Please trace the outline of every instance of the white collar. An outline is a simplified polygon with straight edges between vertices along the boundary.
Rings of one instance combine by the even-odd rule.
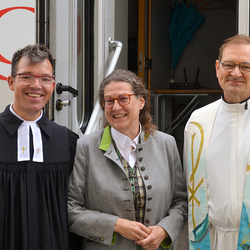
[[[30,159],[30,127],[32,132],[33,138],[33,143],[34,151],[32,160],[36,162],[43,162],[43,145],[40,127],[38,126],[37,121],[40,120],[43,114],[43,110],[40,116],[34,121],[27,121],[22,118],[18,115],[15,112],[12,107],[13,103],[10,106],[10,111],[17,117],[23,121],[23,122],[19,127],[17,131],[17,157],[18,161],[29,161]]]
[[[41,114],[36,120],[32,121],[27,121],[25,120],[16,113],[13,109],[13,104],[15,103],[11,103],[10,108],[9,108],[13,115],[14,115],[21,120],[26,122],[35,123],[39,120],[40,120],[43,115],[43,110],[41,110]]]
[[[139,136],[141,132],[141,124],[140,126],[140,130],[138,134],[135,139],[131,140],[130,138],[111,127],[111,133],[112,137],[114,140],[118,149],[123,157],[124,157],[129,164],[132,169],[135,165],[137,152],[136,149],[137,145],[139,141]]]
[[[139,124],[139,128],[140,128],[138,135],[132,140],[127,136],[123,134],[117,130],[112,127],[111,128],[111,133],[112,137],[114,140],[117,146],[119,146],[124,149],[125,149],[129,152],[131,152],[133,146],[136,150],[136,145],[138,144],[139,140],[139,136],[141,133],[141,124]]]
[[[236,103],[227,103],[223,98],[222,101],[221,108],[226,111],[229,112],[246,112],[249,110],[247,109],[246,108],[246,102]]]

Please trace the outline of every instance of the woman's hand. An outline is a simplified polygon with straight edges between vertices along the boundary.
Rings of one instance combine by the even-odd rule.
[[[157,249],[165,238],[169,237],[169,236],[165,230],[162,227],[158,226],[151,226],[147,228],[150,229],[151,233],[147,238],[139,241],[136,241],[135,243],[142,246],[144,248],[148,250],[152,250]]]
[[[138,241],[142,240],[146,238],[151,234],[151,230],[145,226],[141,223],[135,221],[131,221],[126,219],[118,218],[115,225],[114,230],[116,232],[123,236],[123,237],[134,241]]]

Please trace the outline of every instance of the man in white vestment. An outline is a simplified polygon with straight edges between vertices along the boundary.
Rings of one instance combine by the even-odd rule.
[[[237,35],[226,40],[220,49],[218,59],[215,64],[218,81],[220,86],[223,90],[223,94],[221,99],[193,112],[185,128],[184,165],[187,176],[189,207],[188,229],[189,245],[189,249],[214,250],[221,250],[250,249],[250,170],[250,108],[248,108],[250,95],[250,38],[244,35]]]

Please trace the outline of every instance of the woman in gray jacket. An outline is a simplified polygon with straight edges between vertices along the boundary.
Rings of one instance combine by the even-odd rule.
[[[70,231],[82,237],[82,249],[89,250],[99,250],[112,249],[127,250],[150,249],[169,249],[182,231],[187,218],[187,205],[186,188],[180,160],[174,137],[158,131],[152,123],[152,119],[148,111],[148,93],[141,79],[135,74],[126,70],[115,70],[101,82],[99,93],[99,99],[105,113],[105,128],[92,134],[85,136],[78,140],[74,169],[69,180],[69,201],[68,206]]]

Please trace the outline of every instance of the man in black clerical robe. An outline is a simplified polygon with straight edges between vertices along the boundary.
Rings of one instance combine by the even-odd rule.
[[[0,249],[7,250],[69,250],[67,211],[68,178],[72,169],[76,146],[77,135],[65,127],[59,125],[47,119],[42,109],[49,99],[55,87],[54,74],[54,61],[50,53],[45,46],[36,44],[27,46],[14,54],[12,60],[11,75],[7,80],[10,88],[14,93],[14,102],[6,108],[4,112],[0,114]]]

